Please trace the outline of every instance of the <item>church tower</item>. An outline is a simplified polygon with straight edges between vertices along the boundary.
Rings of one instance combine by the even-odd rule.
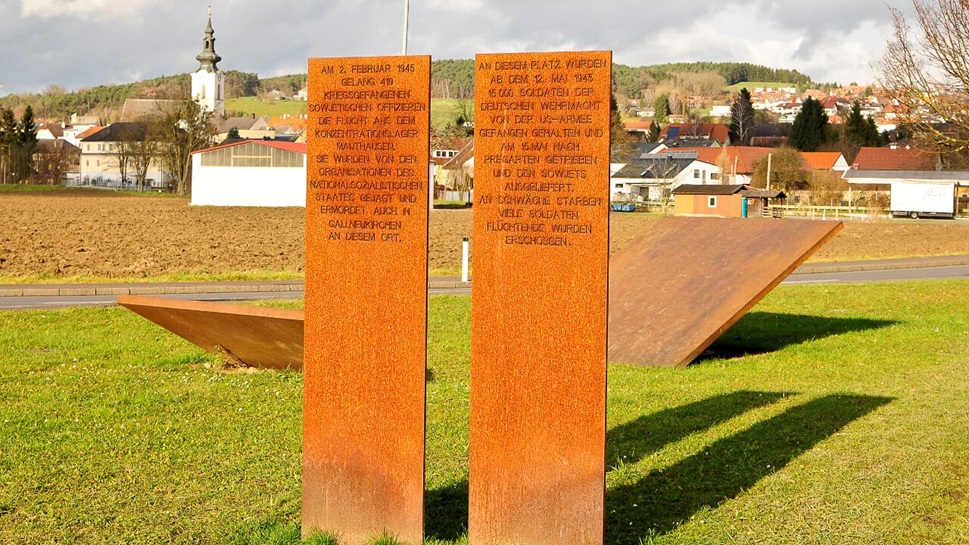
[[[217,63],[223,59],[215,52],[215,41],[211,18],[211,7],[208,8],[208,24],[204,31],[203,50],[196,58],[200,63],[200,67],[192,74],[192,97],[204,110],[220,115],[224,115],[224,74],[218,69]]]

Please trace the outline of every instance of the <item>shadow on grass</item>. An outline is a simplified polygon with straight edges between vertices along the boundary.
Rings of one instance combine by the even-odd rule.
[[[616,426],[608,431],[606,445],[606,465],[622,463],[632,464],[670,444],[680,440],[691,434],[701,431],[721,423],[754,409],[771,404],[790,394],[771,392],[738,391],[713,397],[681,406],[665,409],[653,414],[642,416],[630,422]]]
[[[425,537],[441,540],[454,541],[466,534],[468,523],[468,504],[469,500],[468,481],[465,480],[425,492]]]
[[[732,436],[717,441],[701,452],[662,470],[654,471],[636,483],[606,491],[606,543],[610,545],[638,544],[642,536],[667,534],[701,510],[716,507],[754,485],[760,480],[783,468],[794,459],[854,421],[890,402],[892,398],[849,395],[830,395],[809,401]]]
[[[621,460],[629,465],[643,457],[691,434],[708,428],[752,410],[775,402],[789,394],[770,392],[739,391],[668,409],[649,415],[643,416],[609,430],[606,442],[606,464]],[[456,540],[466,533],[468,522],[468,483],[466,479],[451,485],[427,491],[425,499],[425,533],[427,537],[443,540]]]
[[[694,363],[713,358],[729,358],[774,352],[790,345],[795,345],[822,338],[853,332],[872,330],[895,325],[898,321],[861,318],[838,318],[764,312],[749,312],[710,346]]]

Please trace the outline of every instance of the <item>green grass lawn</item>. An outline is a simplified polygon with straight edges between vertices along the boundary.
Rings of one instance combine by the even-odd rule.
[[[60,185],[53,185],[17,184],[0,184],[0,193],[11,193],[34,192],[64,191],[68,188]]]
[[[290,115],[301,115],[306,114],[307,102],[300,100],[286,100],[268,101],[255,97],[241,97],[225,100],[225,111],[231,115],[250,114],[261,116]]]
[[[781,543],[969,543],[969,280],[886,284],[778,287],[711,348],[713,353],[684,370],[609,365],[607,457],[606,544]],[[0,543],[295,543],[299,542],[301,375],[293,372],[222,373],[217,360],[127,310],[116,308],[0,312]],[[467,520],[470,297],[438,296],[430,299],[426,528],[429,543],[463,543]]]
[[[431,99],[430,125],[432,129],[441,129],[448,123],[454,123],[457,117],[466,113],[472,118],[474,114],[474,107],[473,102],[469,99]]]

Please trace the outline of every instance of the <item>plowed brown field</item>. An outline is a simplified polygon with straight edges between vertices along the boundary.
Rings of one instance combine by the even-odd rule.
[[[300,276],[304,266],[304,209],[296,208],[191,207],[185,199],[118,195],[114,193],[78,190],[43,193],[0,193],[0,280],[13,281],[24,276],[32,279],[87,278],[107,279],[172,277],[182,275],[202,278],[217,275],[259,276],[263,275]],[[812,260],[825,261],[958,254],[969,254],[969,221],[911,221],[852,222]],[[431,213],[429,268],[435,272],[457,272],[460,266],[462,237],[471,236],[471,210],[436,210]],[[616,250],[657,221],[656,217],[620,213],[611,215],[612,250]]]

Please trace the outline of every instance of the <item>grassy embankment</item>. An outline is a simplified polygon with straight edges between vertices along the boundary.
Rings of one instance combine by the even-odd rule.
[[[651,543],[969,543],[969,285],[966,280],[917,283],[779,287],[712,347],[717,354],[682,370],[609,365],[606,544]],[[0,312],[0,543],[298,543],[300,500],[301,375],[292,372],[220,373],[217,360],[122,308]],[[429,344],[426,531],[430,543],[463,543],[466,523],[469,389],[469,297],[431,297]]]

